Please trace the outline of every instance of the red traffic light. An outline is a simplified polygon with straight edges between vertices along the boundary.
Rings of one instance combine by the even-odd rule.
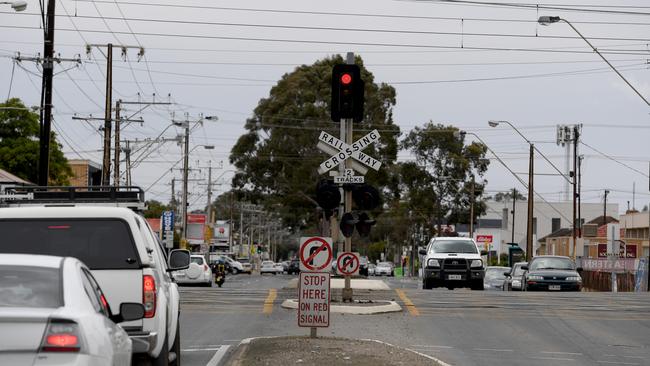
[[[347,85],[351,83],[352,82],[352,78],[351,74],[347,73],[343,73],[340,78],[341,82],[343,85]]]

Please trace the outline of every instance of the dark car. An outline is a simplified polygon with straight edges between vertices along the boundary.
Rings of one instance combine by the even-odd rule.
[[[360,258],[359,263],[360,261],[359,268],[359,275],[364,276],[368,276],[368,257],[364,256],[360,256]]]
[[[299,274],[300,272],[300,261],[297,259],[293,259],[295,260],[291,260],[288,267],[286,272],[289,274]]]
[[[582,280],[580,274],[582,268],[576,268],[575,264],[569,257],[563,256],[539,256],[532,259],[528,264],[522,267],[526,272],[524,276],[524,291],[581,291],[582,287]]]
[[[502,285],[503,291],[523,291],[523,276],[525,272],[522,268],[522,266],[527,265],[527,262],[516,262],[513,266],[509,273],[505,273],[505,279]]]
[[[484,283],[484,290],[502,290],[504,281],[507,277],[505,275],[510,272],[511,268],[510,267],[494,266],[490,266],[486,268]]]

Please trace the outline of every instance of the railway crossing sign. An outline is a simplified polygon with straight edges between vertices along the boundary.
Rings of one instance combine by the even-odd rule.
[[[365,182],[365,177],[363,176],[354,176],[354,172],[353,169],[345,169],[345,171],[344,175],[340,176],[335,176],[334,179],[334,183],[339,184],[348,184],[352,183],[357,184],[361,184]]]
[[[300,240],[299,254],[300,264],[300,270],[306,272],[327,271],[333,257],[332,244],[332,239],[328,237],[302,237]]]
[[[351,276],[358,275],[360,266],[359,253],[353,252],[344,252],[339,254],[337,261],[337,272],[342,275]]]
[[[322,151],[333,155],[320,165],[318,170],[319,174],[323,174],[339,165],[344,163],[348,158],[353,158],[352,168],[362,174],[367,172],[366,166],[378,171],[381,166],[380,161],[360,151],[379,140],[380,136],[379,132],[375,129],[355,142],[349,145],[337,138],[323,131],[320,135],[317,147]]]

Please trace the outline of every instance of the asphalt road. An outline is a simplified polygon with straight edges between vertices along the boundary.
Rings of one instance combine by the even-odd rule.
[[[319,335],[377,339],[432,355],[453,365],[650,365],[650,293],[557,293],[475,292],[459,289],[451,291],[445,289],[421,290],[419,281],[407,279],[387,279],[391,291],[357,292],[360,298],[393,299],[405,308],[401,313],[364,316],[331,314],[330,328],[319,330]],[[184,365],[215,365],[244,338],[263,336],[306,335],[310,330],[297,327],[296,312],[279,307],[283,300],[296,297],[296,290],[284,288],[293,276],[239,275],[228,277],[223,288],[183,287],[181,308],[182,360]]]

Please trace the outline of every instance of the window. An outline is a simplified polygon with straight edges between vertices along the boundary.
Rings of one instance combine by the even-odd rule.
[[[139,260],[128,224],[122,220],[114,219],[18,219],[0,221],[0,253],[14,253],[37,254],[75,257],[92,269],[135,269],[140,268]]]
[[[8,266],[4,265],[0,267],[0,307],[54,308],[59,307],[63,305],[63,295],[60,268],[50,268],[26,266]]]
[[[561,219],[559,218],[552,218],[551,221],[552,228],[551,231],[552,233],[557,231],[560,230],[561,226]]]
[[[94,307],[96,311],[105,315],[108,316],[111,314],[108,308],[108,304],[105,297],[102,292],[99,286],[94,278],[91,273],[84,269],[82,269],[82,278],[85,291]]]

